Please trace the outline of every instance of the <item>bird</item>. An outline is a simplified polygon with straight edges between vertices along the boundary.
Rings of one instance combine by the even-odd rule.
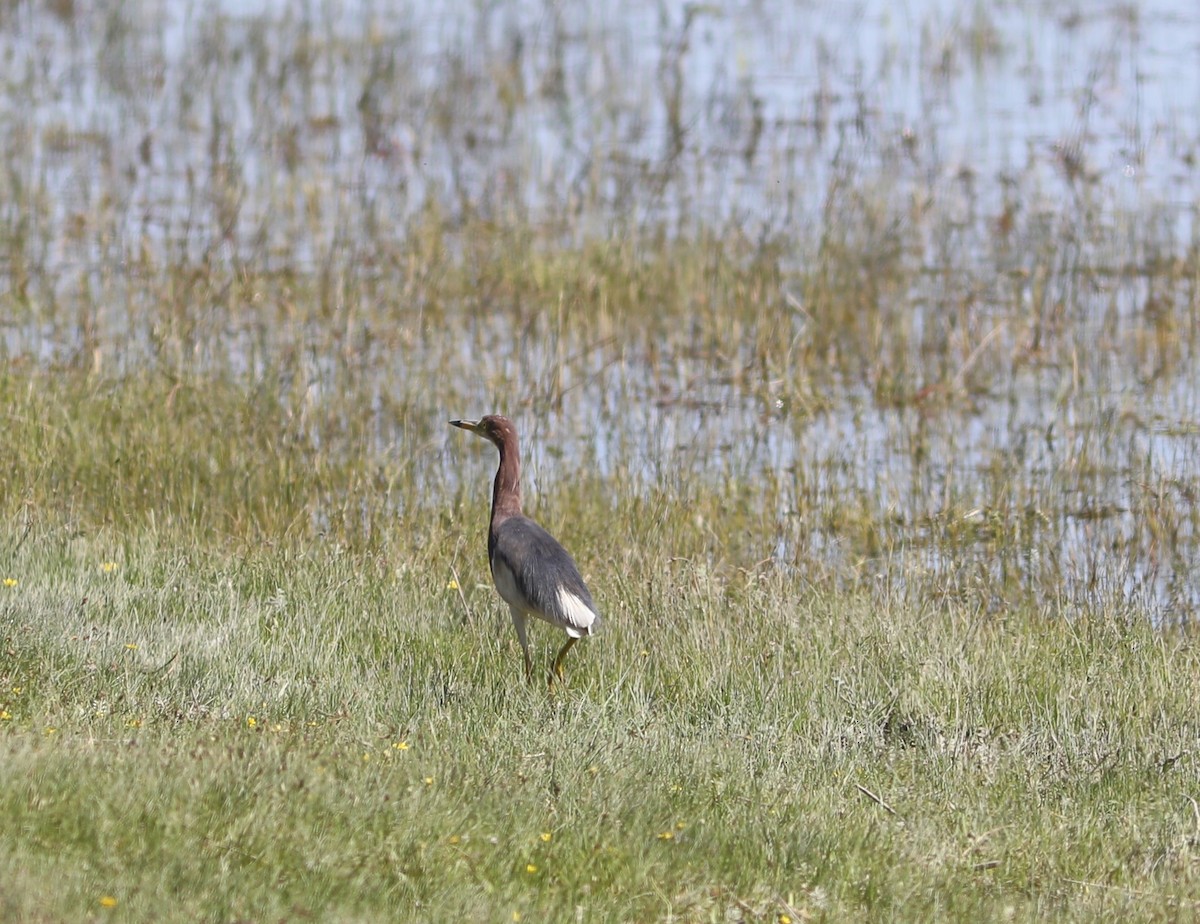
[[[495,587],[509,607],[513,624],[522,648],[526,678],[533,682],[533,667],[526,629],[527,617],[532,615],[565,630],[568,638],[554,659],[549,676],[549,685],[552,689],[556,680],[565,681],[563,659],[580,638],[592,636],[601,624],[600,614],[572,556],[548,531],[522,513],[521,499],[519,442],[515,426],[506,416],[492,414],[475,421],[460,419],[449,421],[450,425],[471,432],[492,442],[499,450],[499,464],[494,480],[488,540],[489,564]]]

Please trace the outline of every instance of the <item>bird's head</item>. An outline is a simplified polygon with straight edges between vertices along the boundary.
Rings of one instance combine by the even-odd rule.
[[[476,421],[461,419],[448,421],[451,425],[468,431],[487,439],[499,448],[505,445],[516,444],[516,433],[514,425],[507,417],[500,415],[487,415]]]

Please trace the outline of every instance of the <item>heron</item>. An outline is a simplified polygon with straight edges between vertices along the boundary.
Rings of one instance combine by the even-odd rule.
[[[513,624],[522,648],[527,681],[533,681],[533,667],[527,635],[527,617],[532,615],[564,630],[568,638],[553,661],[549,677],[549,685],[565,679],[562,661],[580,638],[592,636],[602,621],[598,610],[573,558],[549,532],[521,512],[520,457],[517,431],[511,420],[501,415],[487,415],[476,421],[460,419],[448,421],[451,425],[471,432],[492,442],[499,451],[499,464],[494,480],[488,542],[489,564],[495,587],[509,607]]]

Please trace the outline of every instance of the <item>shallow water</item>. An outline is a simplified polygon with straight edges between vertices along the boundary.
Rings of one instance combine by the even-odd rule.
[[[75,267],[143,245],[205,247],[214,223],[233,249],[293,267],[311,265],[352,218],[375,219],[383,236],[436,197],[451,216],[465,208],[559,224],[572,236],[664,219],[684,227],[727,222],[779,231],[819,217],[834,166],[848,161],[884,172],[902,188],[964,198],[967,207],[993,207],[1014,188],[1031,206],[1072,196],[1087,182],[1108,209],[1159,207],[1180,236],[1190,233],[1200,133],[1200,10],[1182,1],[1096,4],[910,2],[678,4],[445,3],[435,12],[411,3],[330,3],[114,4],[91,11],[73,4],[16,6],[0,22],[0,58],[9,118],[18,126],[2,143],[10,181],[46,195],[45,238],[51,267]],[[73,246],[65,227],[74,217],[112,210],[120,237],[105,249]]]
[[[54,365],[90,348],[111,374],[162,361],[168,342],[189,365],[252,381],[272,376],[300,410],[355,394],[373,417],[370,452],[416,443],[431,488],[448,493],[473,463],[437,434],[443,418],[492,411],[504,392],[528,437],[532,480],[547,487],[586,460],[636,488],[687,489],[688,482],[770,484],[772,531],[747,543],[789,568],[819,563],[859,581],[877,573],[910,582],[1013,571],[1030,587],[1057,587],[1070,598],[1117,587],[1171,618],[1189,619],[1200,599],[1196,569],[1200,444],[1194,296],[1157,282],[1158,268],[1192,253],[1200,118],[1200,11],[1191,3],[1094,4],[917,2],[684,4],[443,3],[330,3],[14,5],[0,15],[0,106],[11,129],[0,140],[0,207],[11,297],[0,324],[6,356]],[[429,317],[396,304],[335,334],[313,314],[211,300],[178,308],[186,331],[164,330],[154,267],[185,265],[313,277],[341,272],[381,279],[412,250],[410,234],[435,207],[452,250],[456,232],[478,221],[538,227],[544,248],[656,228],[685,237],[702,229],[785,243],[781,264],[798,279],[815,263],[821,228],[848,228],[865,261],[895,245],[914,282],[881,312],[904,323],[882,329],[871,374],[793,365],[761,374],[752,344],[714,340],[680,320],[675,330],[587,339],[555,303],[529,307],[543,324],[515,330],[511,316],[472,302]],[[828,333],[790,282],[771,308],[798,350]],[[851,504],[879,523],[880,544],[871,550],[843,541],[833,509]],[[1047,319],[1047,346],[1013,323],[1012,291]],[[1004,224],[1012,216],[1027,239],[1045,241],[1046,262],[1006,243]],[[935,366],[930,344],[957,337],[958,370]],[[883,217],[856,236],[876,199]]]

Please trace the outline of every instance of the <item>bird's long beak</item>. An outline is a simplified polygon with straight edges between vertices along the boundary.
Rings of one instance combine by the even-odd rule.
[[[479,433],[479,421],[475,421],[462,419],[449,420],[450,425],[475,433]]]

